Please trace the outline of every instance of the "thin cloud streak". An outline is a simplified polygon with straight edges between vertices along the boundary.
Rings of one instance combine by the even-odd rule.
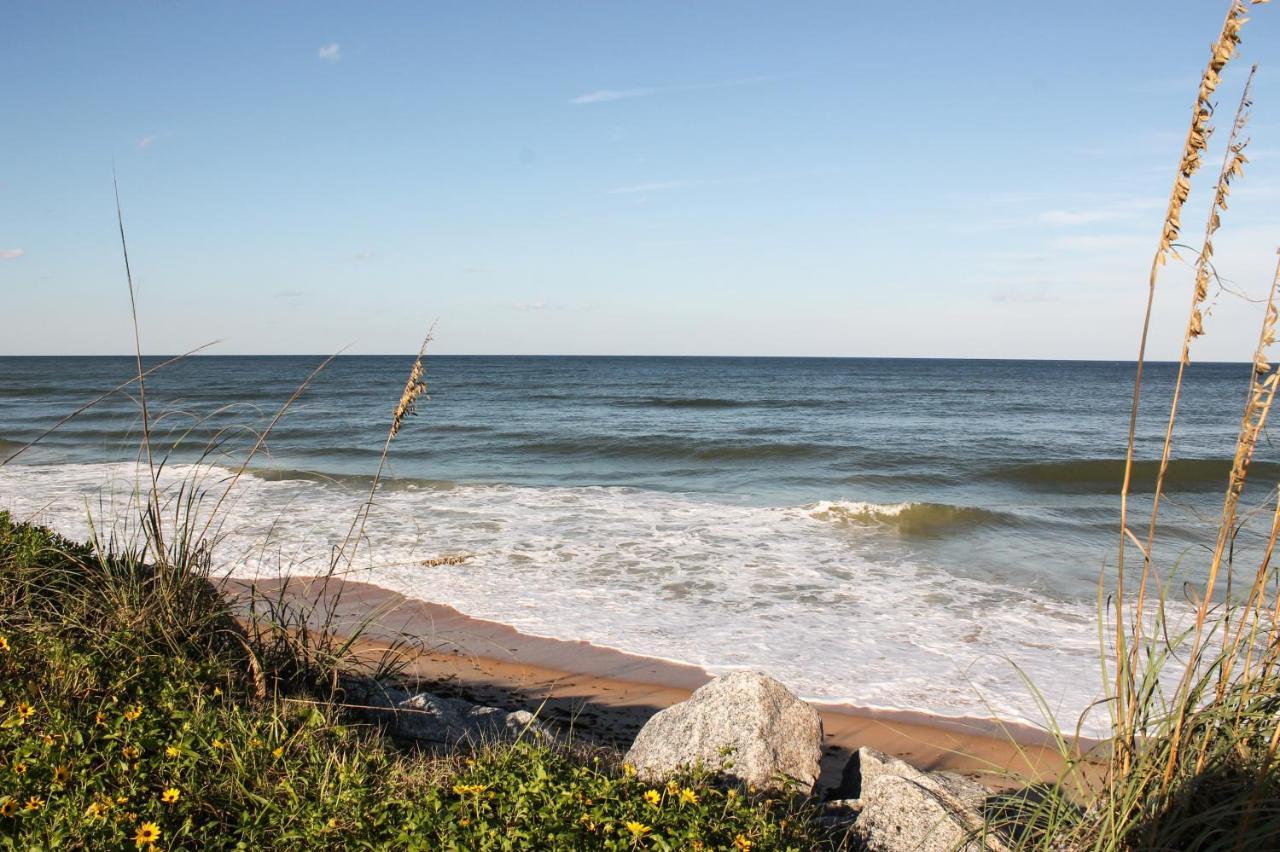
[[[25,255],[25,250],[20,248],[16,248],[12,249],[0,250],[0,260],[10,260],[19,258]]]
[[[778,75],[766,75],[754,77],[714,82],[677,85],[638,87],[626,89],[601,89],[582,94],[570,100],[572,105],[585,105],[645,97],[662,94],[695,91],[701,91],[734,88],[771,82],[781,79]]]
[[[1155,198],[1141,198],[1128,200],[1094,208],[1077,210],[1051,210],[1040,214],[1039,221],[1046,224],[1060,226],[1075,226],[1135,218],[1139,215],[1159,208],[1165,202]]]
[[[318,58],[325,61],[335,63],[341,61],[341,49],[339,44],[335,42],[320,47],[318,51]]]
[[[609,190],[608,195],[624,195],[676,189],[697,185],[697,181],[672,180],[674,181],[659,181],[619,187]]]
[[[783,180],[800,180],[817,177],[829,176],[839,171],[835,169],[815,169],[800,172],[769,174],[711,179],[662,180],[618,187],[605,191],[610,195],[624,195],[649,193],[695,187],[741,185]]]

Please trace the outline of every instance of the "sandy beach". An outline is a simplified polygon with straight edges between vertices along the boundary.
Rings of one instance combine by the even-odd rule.
[[[570,729],[575,737],[626,749],[650,715],[684,699],[712,676],[698,667],[634,655],[582,642],[567,642],[523,634],[508,625],[472,618],[450,607],[412,599],[374,585],[334,579],[325,586],[318,578],[297,577],[256,583],[259,595],[317,602],[326,607],[336,602],[334,625],[339,634],[349,635],[366,623],[356,653],[373,661],[395,643],[406,642],[406,675],[432,688],[491,705],[527,709]],[[1016,785],[1011,779],[1053,779],[1063,763],[1046,732],[991,720],[957,719],[903,711],[887,711],[840,704],[815,703],[823,717],[825,741],[821,790],[838,791],[849,754],[866,745],[897,756],[922,769],[951,771],[967,775],[997,789]],[[225,580],[224,592],[242,603],[250,587],[246,581]]]

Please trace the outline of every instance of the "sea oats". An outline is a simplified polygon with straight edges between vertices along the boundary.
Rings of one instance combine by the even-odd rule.
[[[1235,115],[1215,190],[1209,209],[1201,249],[1195,261],[1195,279],[1177,374],[1174,385],[1152,500],[1152,505],[1146,540],[1142,548],[1143,566],[1134,608],[1135,614],[1134,630],[1136,637],[1141,637],[1148,586],[1154,567],[1151,557],[1153,551],[1162,493],[1171,455],[1174,432],[1186,368],[1190,361],[1189,353],[1192,340],[1204,334],[1205,302],[1208,296],[1214,235],[1221,226],[1221,212],[1226,210],[1226,200],[1232,178],[1243,175],[1244,148],[1248,141],[1238,139],[1248,121],[1251,85],[1257,69],[1255,65],[1249,72]],[[1130,653],[1137,653],[1137,642]]]
[[[1180,234],[1182,209],[1190,193],[1192,178],[1198,170],[1212,129],[1209,123],[1214,109],[1210,97],[1219,85],[1221,72],[1233,57],[1240,42],[1240,29],[1247,20],[1245,4],[1239,0],[1232,0],[1218,37],[1213,44],[1210,58],[1202,74],[1196,99],[1161,231],[1160,239],[1150,267],[1147,298],[1141,332],[1129,422],[1120,505],[1120,531],[1116,576],[1114,636],[1117,668],[1114,683],[1115,708],[1118,720],[1129,720],[1137,688],[1129,664],[1128,638],[1125,617],[1125,543],[1133,534],[1128,525],[1128,499],[1132,478],[1137,425],[1147,344],[1159,271],[1165,264]],[[1121,769],[1127,769],[1129,757],[1136,744],[1131,737],[1117,737],[1117,748]],[[1144,573],[1149,561],[1144,554]]]
[[[424,395],[428,388],[424,375],[422,361],[424,350],[431,337],[429,335],[424,341],[418,356],[413,365],[399,401],[395,408],[388,438],[395,439],[406,417],[416,413],[418,399]]]

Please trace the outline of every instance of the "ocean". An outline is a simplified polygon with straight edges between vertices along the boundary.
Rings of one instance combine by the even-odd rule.
[[[354,574],[348,575],[542,636],[578,640],[721,671],[746,666],[767,671],[807,698],[958,716],[1044,722],[1027,677],[1067,728],[1102,692],[1097,624],[1099,572],[1114,575],[1120,484],[1134,371],[1132,363],[865,359],[427,356],[429,398],[396,438]],[[412,356],[351,357],[334,359],[284,415],[230,495],[213,554],[215,571],[244,577],[321,573],[367,492]],[[164,488],[195,480],[214,498],[279,408],[322,357],[194,357],[158,372],[147,385]],[[129,514],[132,492],[146,478],[138,466],[139,413],[136,401],[120,394],[77,417],[0,471],[0,507],[79,537]],[[1246,364],[1194,364],[1189,370],[1156,556],[1175,613],[1204,569],[1249,379]],[[80,405],[133,374],[131,357],[0,358],[0,459]],[[1175,364],[1149,364],[1133,512],[1142,530]],[[1249,500],[1261,503],[1280,469],[1271,447],[1260,450]],[[1257,547],[1258,532],[1247,525],[1236,545],[1240,559]],[[439,556],[465,556],[458,564],[423,565]],[[1100,733],[1105,712],[1085,727]]]

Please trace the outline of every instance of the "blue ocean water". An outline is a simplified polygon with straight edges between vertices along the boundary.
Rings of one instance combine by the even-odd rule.
[[[1003,715],[1035,720],[1035,708],[1010,661],[1024,667],[1067,716],[1084,707],[1099,692],[1095,622],[1098,573],[1114,563],[1119,489],[1134,371],[1131,363],[856,359],[522,357],[427,357],[429,396],[392,445],[388,473],[368,528],[370,548],[358,578],[557,638],[579,639],[718,668],[751,665],[767,668],[808,696],[961,715]],[[367,489],[412,357],[339,357],[321,371],[276,425],[239,483],[215,555],[220,568],[237,574],[311,572],[342,533]],[[195,357],[159,371],[147,384],[157,451],[167,455],[166,483],[194,476],[214,492],[321,357]],[[85,535],[88,515],[126,512],[138,475],[139,408],[136,397],[117,395],[72,420],[0,471],[0,505]],[[1170,572],[1196,576],[1219,504],[1249,377],[1248,364],[1193,364],[1188,373],[1156,560]],[[132,358],[0,358],[0,459],[12,453],[74,408],[133,375]],[[1158,454],[1175,364],[1149,364],[1133,512],[1141,518]],[[1274,450],[1264,446],[1253,471],[1260,501],[1280,470]],[[425,567],[422,560],[445,553],[469,556],[462,565]]]

